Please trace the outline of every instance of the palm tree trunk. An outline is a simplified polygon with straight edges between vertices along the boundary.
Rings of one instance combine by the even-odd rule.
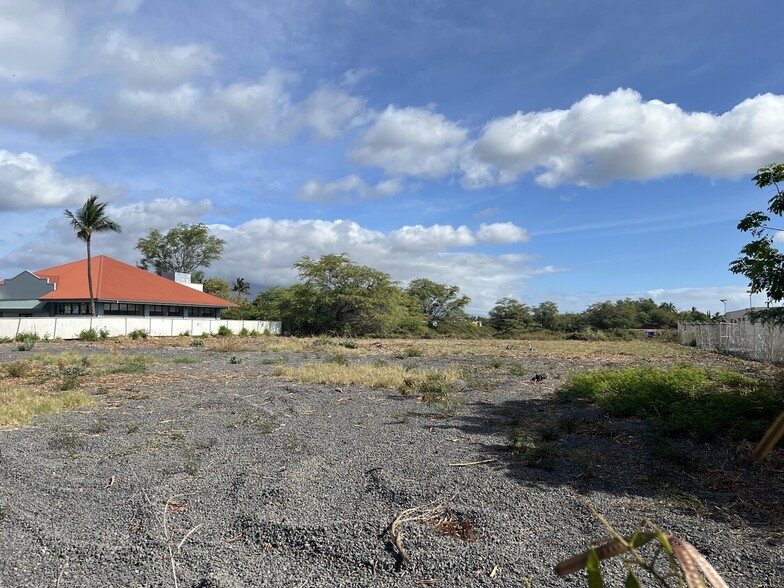
[[[92,316],[96,316],[94,295],[93,294],[93,286],[91,266],[91,245],[89,237],[86,241],[87,251],[87,270],[88,284],[90,300],[90,313]]]

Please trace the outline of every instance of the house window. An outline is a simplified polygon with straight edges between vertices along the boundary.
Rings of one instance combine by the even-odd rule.
[[[89,309],[89,303],[57,303],[56,310],[56,314],[61,315],[86,315],[90,314]]]
[[[183,317],[183,307],[179,306],[153,305],[149,305],[149,316],[170,316]]]
[[[200,317],[215,318],[217,315],[217,308],[195,307],[190,307],[189,310],[189,316],[197,318]]]
[[[139,304],[117,303],[104,303],[104,315],[134,315],[143,316],[144,312],[144,306]]]

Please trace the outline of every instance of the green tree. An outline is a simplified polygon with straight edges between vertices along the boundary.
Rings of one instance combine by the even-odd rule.
[[[318,320],[315,326],[318,331],[358,335],[374,333],[383,334],[395,331],[408,317],[410,310],[407,304],[408,297],[386,273],[352,262],[347,254],[327,254],[316,260],[306,255],[293,266],[299,273],[301,281],[316,293],[315,305],[312,311]]]
[[[250,285],[243,277],[239,277],[231,284],[231,291],[235,293],[239,299],[244,300],[250,293]]]
[[[227,300],[230,299],[231,285],[228,281],[218,278],[211,278],[203,281],[203,291],[214,296]]]
[[[533,319],[540,324],[542,328],[550,330],[556,330],[558,327],[558,322],[559,314],[557,304],[551,301],[544,301],[533,309]]]
[[[503,338],[512,338],[518,336],[530,325],[533,320],[528,306],[513,298],[507,297],[499,299],[489,313],[489,324],[496,332],[496,336]]]
[[[156,229],[151,230],[146,237],[139,238],[136,248],[142,253],[142,257],[137,266],[146,270],[152,269],[159,275],[165,272],[177,272],[190,273],[201,267],[208,267],[214,262],[221,258],[225,244],[224,240],[209,234],[209,229],[203,223],[193,224],[180,223],[165,234]]]
[[[65,214],[76,233],[77,238],[86,243],[87,259],[87,272],[90,301],[90,312],[94,317],[96,313],[91,264],[91,242],[93,234],[104,232],[120,232],[120,225],[106,215],[105,209],[108,203],[98,202],[98,196],[92,194],[82,207],[74,212],[66,209]]]
[[[414,299],[417,310],[424,315],[428,326],[432,328],[437,328],[440,322],[463,320],[467,318],[464,309],[470,302],[470,297],[460,294],[459,286],[451,286],[437,283],[425,278],[417,278],[410,283],[406,291]]]
[[[770,226],[771,218],[766,212],[754,211],[746,215],[737,226],[740,231],[750,233],[753,239],[739,251],[742,256],[730,263],[730,272],[748,277],[750,291],[754,293],[765,292],[771,301],[778,302],[784,299],[784,255],[774,244],[774,235],[780,230]],[[752,179],[760,189],[772,187],[775,191],[768,203],[768,212],[779,217],[784,215],[784,191],[781,187],[784,182],[784,163],[777,163],[758,169],[757,173]],[[781,310],[772,308],[770,312],[763,311],[754,314],[763,320],[772,319],[781,322]]]

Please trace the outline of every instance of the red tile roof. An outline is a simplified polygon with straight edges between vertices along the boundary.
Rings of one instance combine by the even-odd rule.
[[[236,307],[234,303],[189,287],[106,256],[95,256],[91,260],[94,295],[97,300],[139,303],[181,305],[211,307]],[[34,272],[36,276],[47,279],[56,284],[55,290],[42,296],[41,300],[89,300],[89,291],[87,279],[87,264],[86,259]]]

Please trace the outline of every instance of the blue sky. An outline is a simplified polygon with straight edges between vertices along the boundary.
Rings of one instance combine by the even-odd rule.
[[[747,211],[763,208],[769,196],[749,180],[759,166],[784,160],[784,42],[780,33],[784,7],[779,1],[629,1],[313,0],[144,1],[140,0],[0,1],[0,277],[51,266],[84,256],[62,212],[81,205],[89,194],[99,194],[123,228],[122,234],[96,237],[93,250],[135,264],[137,239],[153,228],[165,230],[179,222],[206,222],[227,244],[223,260],[206,274],[231,280],[240,276],[258,287],[293,283],[292,264],[304,255],[346,252],[356,261],[385,271],[403,283],[420,276],[458,286],[473,299],[471,310],[485,314],[499,297],[511,296],[531,305],[553,299],[563,311],[579,311],[597,300],[646,297],[712,312],[748,306],[747,282],[726,269],[746,240],[734,227]]]

